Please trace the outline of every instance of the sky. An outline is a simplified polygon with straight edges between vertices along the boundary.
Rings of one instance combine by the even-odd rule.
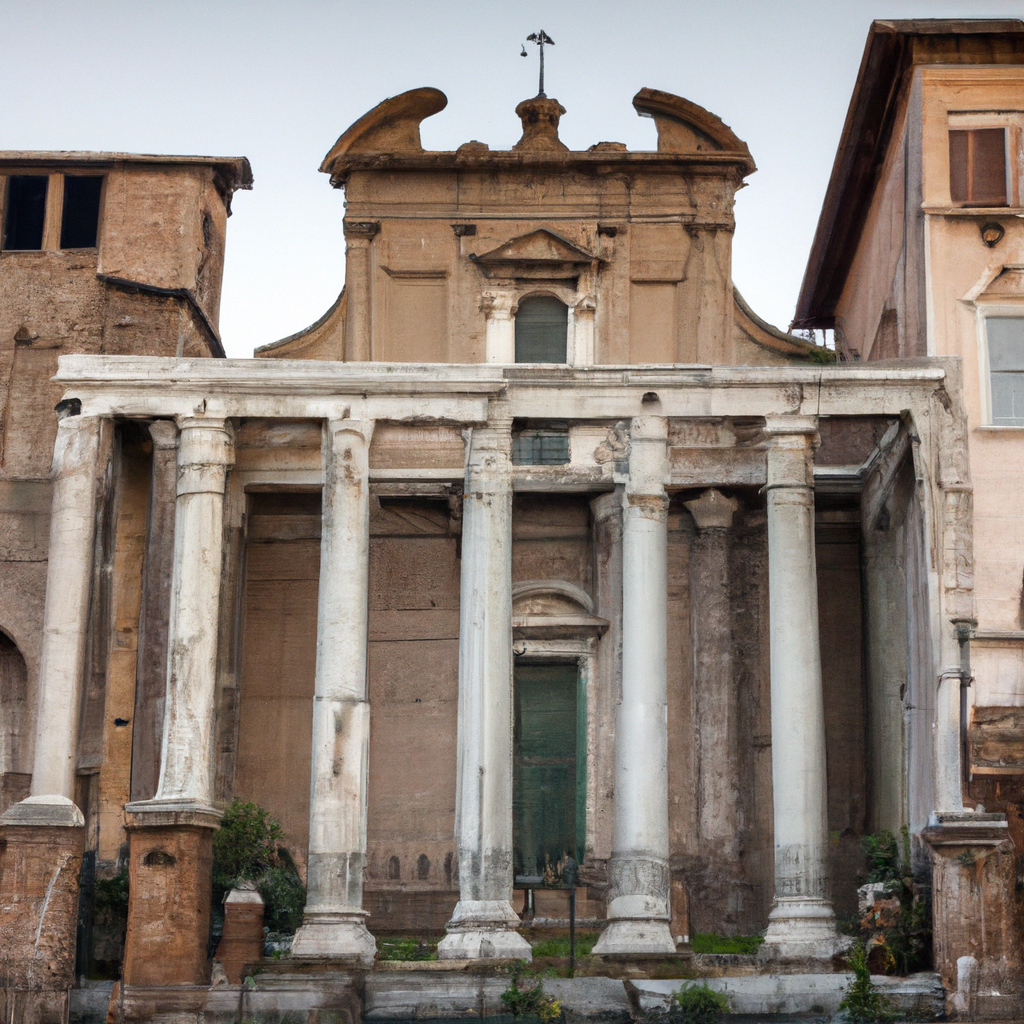
[[[556,42],[546,53],[546,92],[565,106],[560,138],[573,150],[601,141],[621,141],[633,149],[656,149],[654,123],[637,117],[630,99],[644,85],[683,96],[719,115],[749,146],[759,169],[737,197],[733,274],[737,287],[760,315],[785,329],[791,317],[870,23],[875,18],[1024,17],[1023,0],[546,0],[375,0],[0,0],[4,104],[0,119],[0,148],[15,150],[97,150],[249,157],[254,170],[255,190],[236,194],[228,232],[220,330],[229,356],[248,357],[255,347],[294,333],[318,319],[338,295],[344,280],[343,197],[317,169],[324,155],[349,124],[383,99],[415,87],[434,86],[447,93],[448,107],[421,125],[424,148],[448,150],[474,138],[507,150],[521,135],[515,105],[536,92],[536,46],[525,60],[519,54],[526,36],[543,28]]]

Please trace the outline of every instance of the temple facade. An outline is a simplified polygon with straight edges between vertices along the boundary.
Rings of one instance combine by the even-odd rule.
[[[128,869],[130,902],[114,1019],[239,1012],[242,986],[210,986],[211,836],[233,798],[256,802],[275,816],[308,891],[303,922],[269,990],[305,994],[307,1008],[357,984],[367,1016],[399,1017],[373,964],[380,934],[439,934],[438,959],[486,964],[532,954],[520,926],[567,922],[567,870],[578,880],[576,915],[602,932],[593,953],[609,964],[685,958],[691,933],[765,934],[755,973],[830,973],[849,944],[836,920],[857,913],[864,835],[906,827],[922,895],[943,856],[932,891],[940,975],[953,999],[959,958],[977,954],[971,934],[951,927],[980,850],[1005,857],[978,904],[1001,910],[1001,930],[978,959],[992,966],[992,1013],[1010,1004],[1019,909],[1003,878],[1014,857],[1006,816],[966,806],[971,760],[963,730],[975,613],[970,383],[960,351],[936,346],[879,365],[850,358],[852,325],[833,353],[761,321],[730,280],[734,195],[755,168],[747,146],[718,118],[684,98],[643,88],[633,104],[655,123],[656,148],[635,153],[612,141],[570,152],[557,136],[562,106],[542,95],[518,105],[523,138],[508,152],[472,140],[453,152],[424,151],[418,126],[448,102],[435,88],[386,99],[342,134],[320,168],[345,195],[346,287],[320,322],[245,359],[222,359],[215,319],[229,193],[252,182],[246,162],[193,158],[145,172],[165,177],[124,208],[144,212],[162,202],[192,232],[185,255],[158,237],[135,243],[165,275],[113,271],[114,205],[132,160],[93,162],[97,230],[90,245],[63,248],[45,194],[39,247],[30,247],[32,168],[46,164],[51,196],[79,165],[66,155],[9,155],[0,286],[25,299],[8,347],[61,354],[31,380],[57,415],[6,439],[53,463],[31,483],[37,604],[26,606],[14,555],[0,566],[4,799],[0,913],[7,1012],[42,1022],[65,1019],[75,974],[80,878]],[[44,263],[58,292],[73,271],[95,294],[96,347],[41,319],[30,276]],[[109,310],[115,298],[177,317],[119,348],[141,312]],[[4,461],[5,517],[20,524],[20,470]],[[936,853],[956,827],[961,858]]]

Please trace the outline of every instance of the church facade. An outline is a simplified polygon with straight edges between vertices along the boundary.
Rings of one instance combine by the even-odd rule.
[[[562,106],[542,95],[518,105],[524,134],[510,152],[470,141],[452,153],[423,151],[418,126],[448,102],[435,88],[386,99],[343,133],[320,168],[345,192],[346,288],[320,322],[243,360],[221,358],[215,314],[230,192],[252,184],[246,161],[7,154],[1,285],[13,296],[2,492],[11,543],[1,573],[4,840],[0,894],[6,1006],[44,1022],[67,1017],[83,856],[101,876],[129,867],[128,919],[116,1011],[126,1020],[208,1011],[211,838],[232,799],[254,801],[275,815],[308,890],[305,914],[287,959],[289,978],[362,978],[372,1004],[376,935],[439,934],[438,958],[479,964],[531,956],[522,920],[565,922],[569,894],[552,882],[576,866],[578,915],[602,931],[593,955],[613,964],[679,957],[692,933],[765,934],[756,969],[762,973],[830,972],[847,945],[836,920],[857,913],[864,835],[907,827],[922,893],[932,877],[939,975],[953,998],[959,959],[974,955],[993,1013],[1005,1009],[1021,922],[1009,809],[977,810],[969,797],[974,751],[993,736],[969,729],[963,706],[976,620],[971,376],[955,348],[898,349],[896,363],[852,360],[853,318],[833,354],[759,320],[730,280],[734,193],[755,169],[748,148],[719,118],[683,98],[643,88],[633,106],[655,122],[656,149],[636,153],[613,141],[570,152],[557,136]],[[73,209],[80,176],[97,178],[85,235],[64,237],[59,195]],[[993,927],[981,937],[952,925],[972,874]],[[79,281],[86,312],[43,318],[47,289],[65,294]],[[1016,53],[1006,26],[972,34],[980,55]],[[139,218],[139,236],[118,237],[117,201]],[[145,225],[180,222],[189,231],[141,241]],[[81,344],[69,324],[91,324],[95,343]],[[53,421],[39,413],[38,395],[58,403]],[[899,22],[901,46],[921,32]]]

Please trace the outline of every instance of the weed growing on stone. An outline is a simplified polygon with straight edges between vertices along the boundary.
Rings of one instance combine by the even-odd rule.
[[[714,1024],[722,1015],[727,1013],[729,1008],[728,999],[725,995],[712,989],[705,983],[685,984],[672,994],[672,1004],[666,1018],[673,1024]]]
[[[568,936],[560,936],[539,941],[533,945],[533,954],[535,958],[544,957],[552,957],[565,958],[570,956],[570,941]],[[576,948],[575,953],[577,957],[589,956],[600,935],[600,932],[578,932],[576,934]]]
[[[849,991],[840,1004],[840,1010],[845,1011],[851,1024],[887,1024],[897,1019],[898,1015],[890,1001],[882,997],[871,980],[866,951],[863,943],[858,942],[849,953],[848,962],[854,974],[854,981]]]
[[[715,933],[695,933],[691,938],[691,947],[694,953],[707,954],[718,954],[751,955],[756,954],[764,938],[758,935],[750,936],[726,936]]]
[[[530,969],[526,961],[519,960],[509,967],[511,975],[510,985],[501,995],[501,1001],[513,1017],[535,1017],[548,1024],[559,1019],[561,1015],[561,1005],[558,1000],[545,994],[541,977]]]
[[[437,960],[436,943],[413,936],[399,936],[401,937],[377,938],[378,959],[382,961],[428,961]]]

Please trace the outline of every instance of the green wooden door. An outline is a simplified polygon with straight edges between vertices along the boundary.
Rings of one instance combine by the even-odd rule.
[[[516,664],[514,695],[514,763],[513,830],[514,872],[518,883],[538,882],[548,863],[556,870],[567,854],[582,862],[585,842],[586,773],[585,768],[585,701],[576,664]]]

